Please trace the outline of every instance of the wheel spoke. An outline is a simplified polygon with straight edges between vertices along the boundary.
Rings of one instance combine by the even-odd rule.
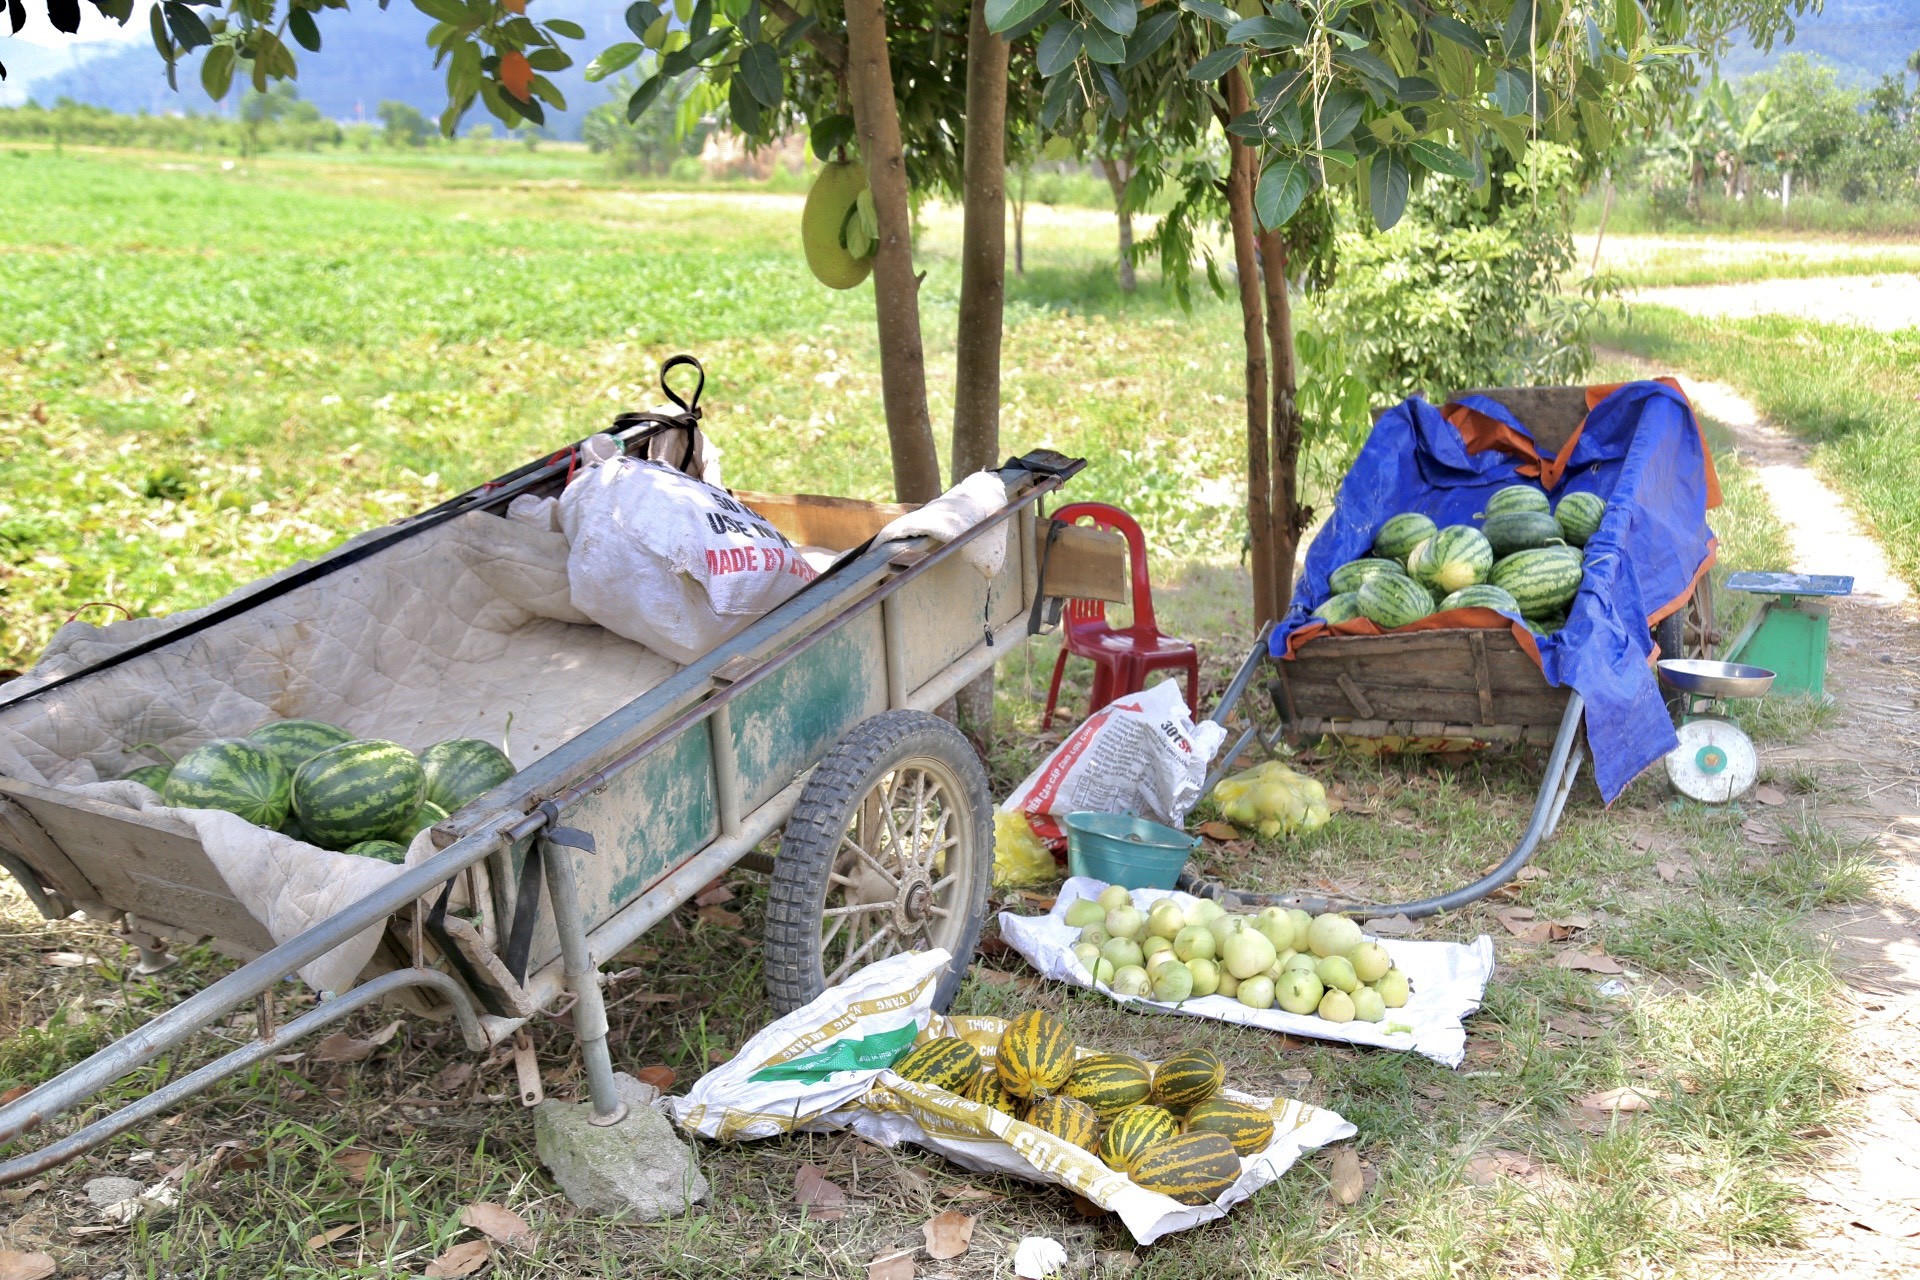
[[[861,902],[826,909],[821,912],[823,917],[847,916],[889,910],[895,905],[889,901]]]
[[[891,926],[887,925],[874,933],[868,940],[846,957],[827,979],[827,985],[831,986],[835,984],[883,938],[891,936],[893,932]]]
[[[891,873],[861,844],[848,837],[843,837],[843,841],[847,847],[876,874],[880,876],[896,891],[899,886],[898,877]]]

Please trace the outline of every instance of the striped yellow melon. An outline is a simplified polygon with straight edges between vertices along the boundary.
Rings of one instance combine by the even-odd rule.
[[[1111,1120],[1103,1136],[1098,1153],[1103,1161],[1118,1172],[1126,1173],[1150,1149],[1175,1137],[1178,1131],[1172,1115],[1163,1108],[1148,1103],[1129,1108]]]
[[[1224,1077],[1224,1064],[1211,1052],[1203,1048],[1183,1051],[1164,1060],[1155,1071],[1151,1094],[1153,1101],[1176,1111],[1184,1110],[1209,1098],[1219,1089]]]
[[[1075,1067],[1074,1047],[1064,1027],[1058,1020],[1041,1011],[1031,1010],[1016,1016],[1006,1027],[997,1049],[996,1068],[1009,1093],[1016,1097],[1030,1098],[1053,1092],[1066,1082]]]
[[[1063,1095],[1038,1097],[1028,1107],[1025,1119],[1028,1124],[1091,1152],[1096,1150],[1098,1143],[1098,1120],[1091,1107],[1080,1101]]]
[[[996,1070],[987,1069],[979,1072],[973,1081],[966,1087],[964,1095],[970,1100],[1015,1118],[1019,1116],[1018,1100],[1009,1095]]]
[[[1134,1162],[1128,1175],[1137,1186],[1169,1196],[1183,1204],[1196,1206],[1213,1203],[1239,1176],[1242,1164],[1230,1141],[1223,1135],[1210,1131],[1183,1134],[1156,1145]]]
[[[1249,1156],[1264,1149],[1273,1140],[1274,1124],[1271,1115],[1258,1107],[1224,1098],[1214,1097],[1192,1106],[1185,1119],[1184,1131],[1188,1133],[1205,1132],[1218,1133],[1228,1138],[1238,1156]]]
[[[894,1063],[891,1069],[903,1078],[958,1093],[963,1091],[980,1074],[981,1062],[978,1051],[966,1041],[956,1037],[937,1037],[918,1044]]]
[[[1110,1119],[1133,1106],[1146,1101],[1151,1091],[1152,1076],[1146,1065],[1139,1060],[1123,1054],[1102,1053],[1081,1058],[1060,1092],[1087,1103],[1101,1119]]]

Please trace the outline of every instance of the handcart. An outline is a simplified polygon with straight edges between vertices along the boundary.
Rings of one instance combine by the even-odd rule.
[[[1423,917],[1461,908],[1490,894],[1513,879],[1554,831],[1588,752],[1585,730],[1586,702],[1573,688],[1553,685],[1510,629],[1460,627],[1369,635],[1324,634],[1305,643],[1283,660],[1271,656],[1271,624],[1263,630],[1210,718],[1224,725],[1254,682],[1264,679],[1279,721],[1267,745],[1329,736],[1443,743],[1452,748],[1548,746],[1545,771],[1520,841],[1496,867],[1471,884],[1415,902],[1383,904],[1346,901],[1312,893],[1241,891],[1186,871],[1179,887],[1203,896],[1366,915]],[[1584,387],[1504,388],[1471,393],[1497,402],[1526,424],[1542,456],[1560,456],[1587,418],[1592,399]],[[1705,572],[1712,550],[1684,594],[1649,625],[1653,647],[1662,657],[1709,657],[1715,642],[1710,580]],[[1228,772],[1259,731],[1247,726],[1225,750],[1208,780],[1208,789]],[[1683,709],[1675,703],[1669,707],[1676,724]]]
[[[434,853],[298,935],[278,942],[240,905],[201,844],[168,819],[0,775],[0,861],[50,921],[77,911],[124,922],[152,959],[169,939],[211,940],[247,962],[169,1011],[0,1109],[0,1145],[41,1129],[101,1089],[258,1001],[259,1019],[253,1040],[35,1151],[0,1162],[0,1184],[16,1182],[70,1159],[364,1007],[392,999],[452,1019],[473,1052],[515,1041],[530,1019],[571,1014],[597,1124],[620,1118],[598,967],[737,864],[771,874],[764,966],[776,1009],[792,1011],[860,965],[900,951],[943,948],[954,956],[936,1002],[943,1009],[957,988],[981,930],[992,864],[991,802],[984,770],[964,735],[933,713],[1049,619],[1049,597],[1123,589],[1124,549],[1046,520],[1039,506],[1085,464],[1043,450],[1005,464],[1006,505],[953,541],[873,539],[905,507],[799,495],[738,495],[793,542],[842,553],[816,581],[709,653],[635,696],[614,696],[611,711],[433,829]],[[22,703],[73,697],[113,665],[177,663],[243,620],[300,592],[344,593],[356,573],[456,520],[494,520],[518,497],[558,494],[572,472],[577,444],[252,589],[93,666],[12,698],[0,687],[0,731]],[[381,943],[357,980],[275,1026],[272,994],[291,974],[372,927]],[[613,433],[631,455],[696,426],[698,393],[683,402],[679,411],[621,416]],[[998,528],[1008,531],[1004,566],[989,580],[959,553]],[[775,858],[754,851],[785,826]]]

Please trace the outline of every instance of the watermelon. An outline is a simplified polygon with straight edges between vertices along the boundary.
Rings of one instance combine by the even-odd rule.
[[[1403,564],[1408,555],[1417,545],[1437,532],[1437,527],[1431,519],[1418,513],[1402,513],[1389,518],[1376,532],[1373,544],[1374,556]]]
[[[1488,500],[1483,515],[1489,518],[1506,512],[1527,511],[1551,513],[1551,502],[1543,491],[1531,485],[1516,484],[1504,487],[1493,494]]]
[[[1494,562],[1494,556],[1487,539],[1479,530],[1468,525],[1451,525],[1441,530],[1419,545],[1409,557],[1409,567],[1414,579],[1441,595],[1484,581]]]
[[[1574,546],[1584,546],[1597,530],[1605,514],[1606,504],[1598,495],[1588,492],[1577,492],[1565,495],[1554,509],[1554,517],[1566,541]]]
[[[1312,616],[1330,623],[1346,621],[1361,616],[1356,593],[1346,592],[1330,596],[1312,611]]]
[[[1433,611],[1433,599],[1427,588],[1409,578],[1393,575],[1382,575],[1365,581],[1355,596],[1362,615],[1386,630],[1409,624],[1427,616]]]
[[[401,843],[390,840],[369,840],[356,843],[343,851],[349,854],[370,857],[392,863],[404,863],[406,850]]]
[[[1561,526],[1553,516],[1535,511],[1510,511],[1486,517],[1482,530],[1497,559],[1517,551],[1541,547],[1564,541]]]
[[[327,847],[344,848],[369,840],[395,838],[405,830],[421,804],[425,781],[421,765],[410,751],[396,743],[379,740],[356,740],[325,750],[302,765],[293,778],[293,809],[310,839]]]
[[[1474,584],[1449,594],[1439,605],[1439,612],[1460,608],[1483,607],[1517,615],[1520,611],[1517,603],[1505,589],[1488,584]]]
[[[352,740],[352,735],[333,725],[311,719],[290,719],[270,722],[255,729],[248,736],[248,740],[275,757],[290,774],[316,754]]]
[[[1329,584],[1333,593],[1350,593],[1356,591],[1359,585],[1369,577],[1382,573],[1403,574],[1405,570],[1401,561],[1376,558],[1362,558],[1340,566],[1330,575]]]
[[[259,826],[275,829],[287,818],[292,778],[275,757],[246,739],[217,739],[186,754],[171,770],[162,793],[166,803],[175,807],[225,810]]]
[[[139,767],[122,776],[121,780],[134,781],[146,786],[157,793],[162,792],[173,767],[169,765],[155,764]]]
[[[449,815],[442,807],[430,800],[423,800],[399,833],[397,838],[400,842],[409,844],[417,833],[447,819]]]
[[[435,743],[420,754],[420,762],[426,779],[424,796],[447,814],[451,814],[515,774],[516,770],[510,759],[496,746],[480,739],[461,738]]]
[[[1490,583],[1509,592],[1526,618],[1541,618],[1563,609],[1578,591],[1583,576],[1579,553],[1564,547],[1548,547],[1515,552],[1496,563],[1489,578]]]

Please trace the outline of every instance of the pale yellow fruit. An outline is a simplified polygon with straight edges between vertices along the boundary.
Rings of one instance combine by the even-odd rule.
[[[1307,946],[1317,957],[1344,956],[1364,940],[1360,925],[1344,916],[1328,912],[1314,919],[1307,933]]]
[[[1345,992],[1337,989],[1333,989],[1325,992],[1316,1011],[1322,1019],[1336,1023],[1346,1023],[1355,1019],[1355,1007],[1353,998]]]
[[[1410,983],[1405,973],[1396,968],[1390,970],[1373,984],[1387,1008],[1401,1008],[1407,1004],[1411,993]]]
[[[1097,900],[1102,907],[1109,911],[1120,907],[1132,905],[1130,891],[1122,885],[1108,885],[1099,894]]]
[[[849,289],[863,283],[872,270],[872,256],[855,258],[842,243],[842,228],[868,184],[865,166],[857,161],[832,161],[823,166],[808,193],[802,216],[802,244],[809,269],[821,283],[835,289]]]
[[[1359,980],[1365,983],[1375,982],[1392,967],[1392,960],[1384,947],[1374,942],[1364,942],[1347,954],[1347,958]]]
[[[1356,1019],[1367,1022],[1381,1022],[1385,1019],[1386,1007],[1380,992],[1368,987],[1363,986],[1351,993]]]
[[[1193,979],[1193,996],[1202,997],[1214,994],[1220,987],[1221,975],[1218,967],[1211,959],[1195,958],[1184,962]]]

